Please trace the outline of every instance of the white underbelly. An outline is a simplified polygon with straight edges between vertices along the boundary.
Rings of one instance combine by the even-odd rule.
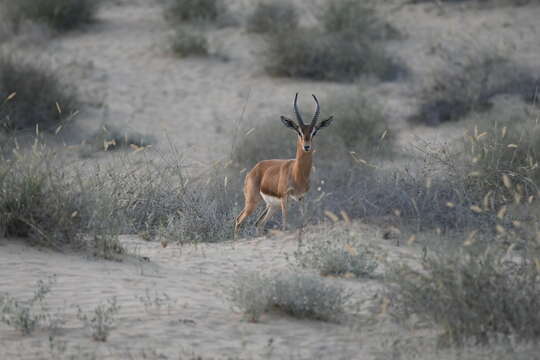
[[[280,198],[264,194],[261,191],[260,193],[263,199],[268,206],[276,207],[281,205],[281,202]]]

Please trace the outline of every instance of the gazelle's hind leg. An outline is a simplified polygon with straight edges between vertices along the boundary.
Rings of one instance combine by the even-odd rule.
[[[259,218],[256,223],[257,233],[259,234],[261,230],[264,230],[264,228],[269,219],[272,217],[275,212],[275,207],[268,204],[266,208]]]
[[[257,180],[254,178],[247,177],[244,189],[245,204],[243,209],[238,216],[235,221],[235,234],[237,234],[239,230],[241,225],[245,220],[248,217],[256,210],[257,206],[262,199],[258,189],[260,187],[256,184]]]

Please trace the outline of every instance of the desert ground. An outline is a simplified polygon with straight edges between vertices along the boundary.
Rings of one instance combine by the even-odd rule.
[[[386,217],[330,220],[323,216],[319,222],[281,232],[276,225],[264,236],[249,236],[213,243],[189,243],[165,242],[133,234],[122,235],[119,240],[129,253],[116,262],[71,251],[58,251],[40,246],[32,246],[16,237],[0,238],[0,292],[22,300],[31,297],[39,280],[54,279],[46,299],[47,312],[63,318],[63,324],[53,331],[43,327],[26,336],[4,323],[0,323],[0,359],[377,359],[490,358],[493,348],[460,351],[436,346],[441,329],[414,317],[402,323],[387,312],[387,288],[383,279],[393,264],[403,262],[420,269],[425,247],[414,240],[432,236],[434,229],[415,235],[408,230],[388,236]],[[47,63],[82,98],[83,105],[72,127],[47,141],[66,165],[87,167],[107,165],[128,157],[133,162],[179,154],[190,174],[205,174],[207,168],[226,161],[239,138],[283,115],[291,116],[294,93],[300,92],[300,103],[306,114],[314,110],[310,94],[316,94],[321,101],[322,117],[330,115],[324,104],[329,97],[359,90],[381,107],[389,129],[396,137],[397,157],[382,164],[389,169],[410,166],[413,174],[424,143],[436,149],[451,145],[464,134],[468,119],[433,126],[407,121],[419,107],[418,89],[449,65],[440,59],[437,48],[463,49],[463,45],[499,50],[517,64],[539,71],[540,6],[535,0],[519,6],[502,1],[422,2],[395,0],[375,2],[375,9],[405,36],[387,42],[388,51],[407,66],[408,74],[393,81],[380,81],[364,75],[354,82],[336,82],[273,76],[264,71],[265,36],[248,32],[242,24],[256,3],[244,0],[227,0],[226,5],[233,18],[229,24],[205,28],[210,55],[179,58],[170,48],[174,30],[164,17],[165,0],[110,0],[100,6],[94,23],[59,36],[40,24],[26,24],[19,33],[0,32],[2,50]],[[327,276],[323,279],[346,288],[351,294],[340,322],[297,319],[275,310],[265,314],[257,321],[250,321],[230,299],[230,291],[241,274],[257,272],[268,274],[292,269],[291,260],[301,241],[307,241],[340,226],[376,253],[379,265],[371,278]],[[81,156],[87,139],[105,124],[152,137],[152,146],[141,150],[100,151],[90,156]],[[78,316],[79,310],[89,311],[115,297],[119,308],[106,342],[95,341]],[[309,25],[315,21],[317,3],[305,0],[294,2],[300,11],[300,23]],[[507,114],[522,101],[512,96],[501,96],[488,114]],[[315,166],[319,153],[331,153],[334,149],[326,144],[315,152]],[[527,350],[520,355],[522,359],[540,358]],[[497,358],[511,359],[518,355],[502,352]],[[255,140],[264,148],[266,138]],[[291,157],[295,138],[291,134]],[[340,127],[339,117],[331,126]],[[237,172],[240,181],[246,172]],[[298,216],[296,207],[290,216]]]

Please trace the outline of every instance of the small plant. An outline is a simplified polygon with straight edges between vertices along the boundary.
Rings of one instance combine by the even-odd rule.
[[[197,56],[208,56],[208,42],[204,34],[183,27],[176,29],[176,33],[173,39],[172,48],[175,53],[180,57]]]
[[[146,313],[161,313],[161,311],[165,306],[169,315],[173,307],[177,303],[168,294],[164,293],[160,294],[156,291],[152,292],[147,287],[145,290],[145,294],[141,296],[136,296],[136,298],[139,302],[143,304]]]
[[[78,28],[93,21],[96,13],[100,5],[101,0],[20,0],[16,1],[0,0],[0,6],[5,12],[6,20],[11,21],[16,28],[24,21],[31,21],[44,23],[59,31],[66,31]]]
[[[394,269],[391,278],[396,290],[398,304],[402,305],[407,314],[413,313],[422,318],[442,327],[444,333],[442,338],[446,343],[461,345],[471,338],[480,343],[486,343],[493,335],[514,336],[523,341],[534,340],[540,336],[540,300],[538,296],[540,289],[540,273],[532,253],[514,253],[512,260],[505,258],[507,251],[491,248],[480,255],[475,255],[466,251],[461,251],[454,255],[434,256],[425,260],[422,271],[414,270],[407,266]]]
[[[63,321],[59,318],[54,318],[49,312],[44,303],[44,299],[51,290],[52,285],[56,282],[54,278],[50,278],[47,282],[40,280],[37,282],[33,297],[25,301],[20,301],[12,297],[8,294],[0,295],[0,321],[14,328],[19,331],[24,335],[30,335],[36,328],[45,326],[48,323],[50,328],[55,328]]]
[[[166,11],[166,15],[172,22],[176,23],[198,21],[209,21],[216,20],[219,14],[220,9],[219,0],[173,0],[171,6]]]
[[[114,326],[116,316],[120,308],[117,304],[116,296],[111,298],[107,299],[106,303],[97,306],[90,315],[84,314],[81,308],[79,308],[78,317],[91,331],[93,340],[101,342],[106,342],[109,335]]]
[[[231,301],[243,311],[251,321],[258,321],[262,314],[274,310],[280,311],[297,318],[309,318],[319,320],[338,320],[344,311],[345,304],[351,295],[341,286],[328,283],[316,276],[307,274],[299,274],[282,272],[271,276],[256,274],[251,274],[239,277],[231,293]]]
[[[0,132],[10,133],[22,130],[35,130],[55,132],[60,130],[62,125],[71,118],[78,106],[78,102],[75,96],[62,84],[54,73],[43,66],[37,66],[12,56],[0,55]]]
[[[284,31],[290,31],[294,30],[298,27],[299,17],[296,7],[288,2],[281,1],[265,2],[259,2],[254,11],[247,20],[247,30],[256,33],[266,33]]]
[[[361,244],[359,240],[360,235],[347,228],[336,227],[330,230],[310,237],[300,244],[298,248],[294,253],[294,258],[300,267],[314,269],[318,270],[323,276],[332,275],[364,277],[371,277],[379,264],[376,262],[374,252],[365,245]]]

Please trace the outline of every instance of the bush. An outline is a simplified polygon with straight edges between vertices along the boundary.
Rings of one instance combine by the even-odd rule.
[[[540,336],[540,281],[540,275],[532,254],[516,254],[512,260],[505,258],[505,251],[490,249],[482,255],[474,255],[464,252],[452,256],[447,255],[428,258],[423,264],[423,269],[419,271],[406,267],[395,269],[392,279],[396,289],[399,302],[407,313],[412,313],[442,327],[444,331],[444,340],[450,343],[461,345],[467,340],[472,338],[481,343],[486,343],[493,335],[514,336],[523,341],[534,340]]]
[[[41,131],[55,131],[72,116],[78,106],[78,102],[75,96],[67,91],[65,85],[60,82],[54,73],[42,66],[36,66],[15,57],[5,56],[0,56],[0,97],[2,101],[0,108],[0,131],[11,133],[18,130],[35,129],[37,125]]]
[[[457,54],[443,53],[443,58],[447,58],[447,68],[434,75],[432,82],[420,93],[421,102],[419,111],[410,120],[430,125],[437,125],[444,122],[459,120],[469,113],[485,111],[491,107],[493,99],[498,95],[504,94],[519,95],[529,102],[533,102],[537,89],[540,84],[540,78],[531,74],[531,70],[519,67],[500,54],[487,50],[479,50],[475,48],[471,50],[464,50],[463,54]],[[456,57],[461,60],[455,61]]]
[[[99,0],[20,0],[14,1],[4,0],[0,0],[0,6],[5,12],[5,16],[8,21],[12,22],[17,29],[22,21],[31,21],[44,23],[59,31],[66,31],[78,28],[93,21],[101,1]]]
[[[345,304],[350,297],[342,286],[330,284],[313,275],[288,273],[283,272],[268,276],[253,274],[240,276],[231,293],[231,301],[245,312],[251,321],[258,321],[261,315],[272,310],[280,311],[297,318],[308,318],[318,320],[338,320],[343,313]]]
[[[266,33],[284,31],[290,31],[295,30],[298,26],[299,18],[297,10],[295,6],[287,2],[281,1],[276,2],[259,2],[253,13],[249,17],[247,21],[247,30],[256,33]]]
[[[273,74],[282,76],[308,78],[316,80],[322,80],[352,82],[359,76],[365,74],[372,74],[383,80],[392,80],[404,73],[405,69],[387,54],[380,40],[386,39],[388,31],[383,31],[387,26],[377,17],[372,9],[353,1],[345,0],[337,4],[332,3],[322,10],[320,17],[324,29],[310,28],[301,28],[293,32],[287,31],[274,32],[269,38],[268,59],[267,70]]]
[[[97,151],[113,151],[125,148],[129,148],[136,151],[143,148],[150,146],[156,141],[152,136],[146,135],[136,132],[132,132],[127,130],[123,130],[117,126],[104,124],[100,128],[87,142],[90,148],[84,148],[84,155],[89,154],[90,150]]]
[[[78,318],[85,323],[85,326],[91,329],[92,337],[95,341],[106,342],[109,335],[114,326],[115,318],[120,308],[117,304],[116,296],[108,299],[106,304],[101,304],[96,307],[90,315],[84,314],[81,308],[78,309]]]
[[[10,159],[0,158],[0,235],[5,236],[13,236],[25,238],[33,243],[58,250],[74,249],[90,251],[97,256],[108,258],[115,258],[124,251],[118,241],[119,220],[116,215],[118,204],[114,203],[115,198],[104,191],[102,182],[98,184],[91,184],[82,181],[81,173],[76,174],[75,178],[66,176],[67,172],[56,167],[56,160],[52,154],[37,143],[30,154],[24,155],[17,152],[15,157]]]
[[[219,5],[218,0],[173,0],[171,5],[167,10],[166,15],[172,22],[176,23],[206,20],[204,21],[214,20],[219,16]]]
[[[309,268],[318,270],[323,276],[332,275],[348,276],[353,275],[357,277],[368,277],[372,276],[378,265],[375,259],[374,253],[365,245],[361,243],[358,233],[354,233],[351,229],[344,227],[335,227],[327,231],[318,233],[311,236],[299,245],[298,249],[294,253],[294,257],[298,265],[303,268]]]
[[[185,28],[178,28],[175,35],[173,39],[172,48],[175,53],[180,57],[197,56],[208,56],[208,43],[207,38],[203,34],[189,30]]]

